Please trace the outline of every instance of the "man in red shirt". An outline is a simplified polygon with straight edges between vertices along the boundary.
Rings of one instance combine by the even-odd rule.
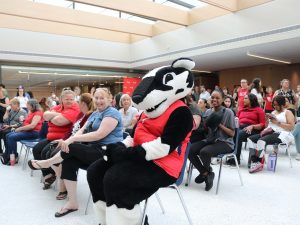
[[[244,106],[244,96],[248,94],[249,92],[248,85],[248,81],[245,79],[241,79],[241,87],[238,91],[238,111],[240,111]]]

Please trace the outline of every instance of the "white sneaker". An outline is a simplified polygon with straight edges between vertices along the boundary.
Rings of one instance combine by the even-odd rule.
[[[300,161],[300,153],[297,153],[296,158],[295,159],[299,161]]]
[[[211,165],[216,165],[220,164],[220,160],[222,159],[218,158],[213,158],[211,161]]]

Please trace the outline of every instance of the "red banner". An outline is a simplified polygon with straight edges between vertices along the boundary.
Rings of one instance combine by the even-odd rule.
[[[136,87],[137,87],[141,80],[141,78],[134,78],[126,77],[128,78],[123,78],[123,93],[125,93],[131,96],[132,96],[132,94]]]

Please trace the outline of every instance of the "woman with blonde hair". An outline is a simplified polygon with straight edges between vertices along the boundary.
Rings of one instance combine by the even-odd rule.
[[[123,140],[121,115],[116,109],[111,106],[111,96],[109,90],[102,88],[97,88],[94,94],[94,97],[97,110],[92,114],[82,128],[69,138],[65,140],[59,140],[57,148],[60,150],[55,156],[47,160],[32,160],[28,162],[29,168],[36,169],[48,168],[58,163],[62,163],[62,170],[61,179],[63,179],[68,193],[68,201],[62,209],[55,214],[55,217],[61,217],[67,214],[78,210],[78,203],[76,195],[77,189],[77,175],[79,168],[86,169],[94,162],[102,157],[104,153],[101,146],[118,142]]]
[[[120,99],[120,107],[119,112],[121,113],[122,117],[123,126],[123,130],[130,133],[136,121],[136,116],[138,115],[138,111],[136,108],[132,107],[132,101],[131,97],[127,94],[123,94],[121,98]]]
[[[66,134],[77,120],[77,118],[80,112],[79,106],[75,100],[75,93],[70,90],[62,91],[60,99],[61,104],[53,107],[50,111],[44,112],[44,120],[48,122],[48,129],[47,138],[35,145],[33,149],[33,153],[34,159],[40,160],[43,159],[48,158],[49,154],[51,151],[51,142],[55,140],[64,138]],[[51,169],[41,170],[44,178],[44,185],[43,189],[45,190],[50,188],[51,184],[56,180],[55,172]]]

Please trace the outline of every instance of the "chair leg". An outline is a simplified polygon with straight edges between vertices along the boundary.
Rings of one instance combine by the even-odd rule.
[[[144,225],[146,216],[146,211],[148,204],[148,197],[145,201],[145,203],[142,215],[142,221],[141,225]]]
[[[243,182],[242,177],[240,173],[240,171],[238,163],[236,156],[237,155],[234,155],[234,159],[235,159],[236,166],[239,176],[241,184],[241,186],[243,186]]]
[[[22,154],[22,152],[24,144],[22,144],[20,149],[19,158],[20,161]]]
[[[157,192],[155,192],[155,195],[158,202],[162,211],[162,214],[165,214],[165,211],[159,196]]]
[[[88,197],[87,204],[86,202],[85,215],[89,214],[88,213],[88,209],[89,203],[91,199],[91,191]]]
[[[289,158],[290,164],[290,168],[292,168],[292,160],[289,149],[287,146],[287,150],[286,150]]]
[[[216,192],[216,196],[218,193],[219,187],[221,175],[222,169],[223,160],[221,158],[220,163],[219,171],[217,185]]]
[[[22,170],[26,170],[26,163],[28,159],[29,153],[29,148],[26,147],[25,150],[25,154],[22,166]]]
[[[190,217],[189,213],[184,200],[179,189],[176,185],[171,185],[170,187],[174,188],[176,190],[179,197],[182,205],[184,209],[186,215],[189,222],[189,225],[193,225],[192,221]]]
[[[190,183],[192,175],[193,165],[190,161],[190,163],[188,169],[188,173],[187,174],[185,186],[188,186]]]

